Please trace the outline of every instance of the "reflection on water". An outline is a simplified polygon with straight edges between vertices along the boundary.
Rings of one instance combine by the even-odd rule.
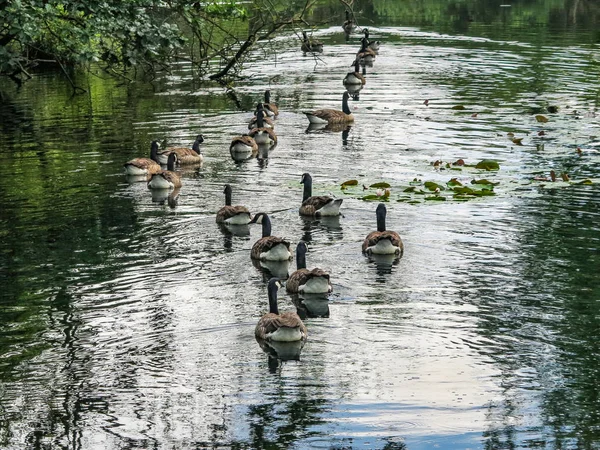
[[[185,448],[190,447],[287,448],[593,448],[600,439],[598,409],[598,226],[598,77],[591,29],[539,31],[539,27],[517,26],[518,12],[545,12],[523,3],[501,11],[485,2],[486,9],[466,11],[476,19],[496,11],[500,19],[469,22],[460,35],[403,27],[389,19],[368,26],[383,46],[353,107],[353,126],[310,128],[302,111],[322,107],[338,108],[342,81],[362,35],[350,35],[346,44],[339,25],[314,32],[325,44],[321,62],[299,56],[298,43],[280,39],[277,65],[248,65],[245,75],[253,82],[237,86],[234,100],[217,85],[190,91],[186,66],[157,93],[140,85],[128,88],[94,77],[88,81],[92,95],[72,97],[62,78],[45,72],[23,86],[19,93],[2,83],[0,191],[4,202],[0,211],[0,282],[3,287],[0,432],[1,448]],[[261,234],[260,227],[222,227],[215,223],[224,183],[232,184],[238,203],[273,216],[277,235],[310,243],[309,264],[331,272],[333,291],[328,298],[280,295],[280,308],[305,316],[310,338],[302,349],[262,349],[254,339],[254,325],[266,308],[266,281],[274,275],[285,279],[294,263],[252,262],[249,249]],[[145,154],[153,138],[187,146],[202,130],[204,166],[177,169],[184,181],[181,191],[159,194],[123,176],[122,162]],[[278,146],[235,158],[227,154],[231,136],[247,131],[247,118],[268,87],[281,112],[276,120]],[[388,227],[399,232],[407,246],[402,259],[363,256],[360,243],[374,227],[371,185],[384,181],[391,185]],[[305,218],[298,216],[304,171],[315,175],[314,193],[343,197],[343,217]],[[495,195],[458,201],[448,193],[451,178],[469,187],[475,179],[492,179]],[[500,171],[431,164],[461,159],[472,165],[486,158],[500,161]],[[567,172],[573,182],[538,182],[535,175]],[[395,3],[372,3],[373,10],[396,9]],[[426,180],[440,185],[438,197],[427,191]],[[341,16],[338,7],[317,12],[325,17]],[[449,32],[462,9],[442,24]],[[339,189],[342,182],[356,179],[356,189]]]

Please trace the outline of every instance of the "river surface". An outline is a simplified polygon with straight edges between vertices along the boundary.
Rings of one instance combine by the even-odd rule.
[[[357,122],[347,131],[309,129],[303,110],[341,107],[342,81],[358,49],[360,34],[345,40],[339,25],[314,32],[326,45],[320,57],[302,56],[297,39],[278,38],[276,65],[257,50],[232,94],[215,85],[193,86],[186,66],[155,89],[123,86],[100,75],[81,80],[90,93],[71,97],[67,83],[56,73],[41,73],[18,91],[4,80],[0,135],[1,250],[0,447],[9,449],[316,448],[431,449],[600,448],[600,224],[600,137],[599,102],[600,48],[592,30],[545,32],[522,24],[519,35],[474,23],[467,34],[391,24],[370,24],[371,38],[383,41],[379,56],[366,71],[367,83],[350,105]],[[224,204],[223,184],[232,184],[234,202],[271,215],[274,235],[309,242],[308,266],[330,270],[334,291],[328,298],[294,299],[282,289],[279,293],[280,310],[299,310],[310,332],[302,351],[269,356],[254,339],[254,325],[268,309],[265,269],[252,265],[249,250],[261,233],[259,225],[231,234],[215,225],[215,212]],[[177,198],[152,195],[145,183],[126,180],[121,164],[134,157],[148,155],[152,139],[189,146],[199,132],[205,136],[203,167],[182,169],[183,185]],[[244,133],[253,108],[268,87],[281,112],[276,122],[279,145],[245,161],[233,161],[228,150],[231,137]],[[375,207],[386,199],[388,228],[398,231],[406,244],[400,261],[372,261],[361,254],[361,242],[375,227]],[[312,173],[315,193],[344,197],[340,219],[310,220],[299,216],[302,172]],[[447,184],[452,178],[466,186],[488,195],[455,197]],[[489,171],[468,167],[484,160],[495,160],[501,169]],[[389,183],[390,197],[378,200],[373,183]],[[357,180],[358,185],[340,189],[346,180]],[[274,273],[287,273],[287,267],[270,267]],[[468,166],[452,165],[461,158]]]

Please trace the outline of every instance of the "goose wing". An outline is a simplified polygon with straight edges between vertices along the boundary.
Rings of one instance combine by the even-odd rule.
[[[267,110],[271,112],[274,116],[277,116],[278,114],[278,108],[275,104],[269,103],[264,103],[263,105],[265,110]]]
[[[305,269],[299,269],[294,272],[290,275],[286,281],[286,291],[294,293],[299,291],[299,287],[306,284],[311,278],[325,278],[329,283],[330,277],[329,273],[319,268],[315,268],[311,270]]]
[[[166,170],[164,170],[158,174],[161,176],[174,185],[172,186],[176,188],[182,186],[181,180],[180,176],[176,173],[172,171]]]
[[[217,223],[222,223],[231,218],[237,215],[242,214],[246,214],[250,215],[249,209],[244,206],[238,206],[225,206],[221,208],[217,213],[216,220]]]
[[[267,133],[272,141],[277,144],[277,136],[273,130],[273,129],[265,127],[262,128],[253,128],[249,133],[249,137],[250,135],[253,139],[260,131]]]
[[[278,315],[271,313],[265,314],[259,321],[255,329],[255,337],[262,339],[266,339],[268,335],[276,331],[281,328],[299,328],[303,336],[303,339],[306,339],[307,333],[307,329],[297,313],[293,312],[285,312]]]
[[[273,236],[268,236],[262,238],[255,242],[252,248],[251,253],[251,257],[255,259],[260,259],[261,254],[269,251],[278,245],[282,244],[286,246],[289,251],[290,245],[289,241],[285,240],[285,239]]]
[[[387,230],[382,232],[378,231],[371,232],[365,239],[362,246],[362,251],[365,252],[370,247],[377,245],[378,242],[385,239],[389,239],[393,246],[398,247],[402,250],[403,246],[402,240],[397,232]]]
[[[317,211],[321,209],[328,204],[336,200],[332,197],[328,196],[311,196],[303,202],[300,208],[300,213],[304,215],[316,215]]]
[[[303,112],[308,116],[313,116],[318,118],[329,123],[343,123],[352,122],[354,119],[351,114],[347,114],[340,110],[332,109],[320,109],[310,112]]]
[[[148,158],[136,158],[129,161],[124,164],[125,167],[129,166],[133,166],[138,168],[142,170],[146,170],[148,174],[153,174],[158,173],[162,170],[160,165],[154,161]]]
[[[236,143],[240,143],[251,147],[253,151],[258,151],[258,146],[252,137],[247,135],[241,135],[243,136],[238,136],[233,138],[230,146],[230,150]]]

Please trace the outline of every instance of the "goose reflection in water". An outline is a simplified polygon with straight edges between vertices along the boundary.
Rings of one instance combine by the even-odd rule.
[[[284,280],[288,278],[289,274],[290,260],[277,261],[273,261],[267,260],[263,261],[254,259],[251,259],[253,265],[261,274],[264,282],[268,282],[272,277],[278,278]]]
[[[268,166],[269,158],[269,153],[275,149],[278,143],[271,145],[265,144],[259,144],[258,148],[257,159],[258,164],[260,168],[265,168]]]
[[[180,188],[176,188],[172,190],[166,189],[155,189],[151,190],[152,202],[157,203],[164,205],[166,201],[170,208],[175,208],[178,204],[179,197],[180,193]]]
[[[340,222],[341,215],[339,216],[324,216],[319,218],[304,216],[300,216],[303,222],[302,230],[303,234],[300,240],[307,242],[311,242],[313,238],[313,232],[321,230],[325,232],[331,241],[335,241],[343,238],[343,229]]]
[[[303,321],[305,318],[328,318],[330,315],[328,294],[290,294],[292,301],[296,307],[297,313]]]
[[[306,341],[305,340],[290,342],[269,341],[258,338],[256,339],[260,347],[268,356],[268,365],[270,373],[275,373],[280,366],[280,362],[291,361],[299,361],[300,357],[301,351]]]
[[[243,238],[250,236],[250,228],[248,224],[227,225],[223,223],[217,223],[217,225],[224,238],[224,249],[228,251],[232,250],[234,237],[238,237]]]
[[[402,255],[386,254],[372,254],[367,257],[369,262],[374,264],[378,275],[383,275],[392,274],[394,266],[398,265]]]

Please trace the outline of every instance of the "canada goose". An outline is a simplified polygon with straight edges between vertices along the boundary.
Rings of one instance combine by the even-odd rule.
[[[270,103],[270,90],[266,90],[264,96],[265,100],[263,104],[265,111],[266,115],[272,117],[274,117],[278,115],[278,107],[274,104]]]
[[[368,43],[367,39],[363,37],[361,41],[361,48],[357,54],[356,59],[362,64],[372,64],[375,58],[376,54],[373,50],[368,47]]]
[[[169,154],[167,164],[167,170],[163,170],[158,173],[153,175],[148,183],[148,187],[151,189],[167,189],[178,188],[182,186],[181,178],[178,174],[174,172],[174,167],[176,163],[177,159],[177,154],[173,152]]]
[[[369,38],[369,31],[366,27],[363,31],[368,44],[368,48],[374,51],[374,52],[378,52],[380,48],[380,41],[371,41]]]
[[[306,269],[306,258],[307,246],[305,242],[301,241],[297,244],[296,253],[296,258],[297,270],[290,275],[286,282],[286,290],[291,293],[306,293],[310,294],[323,293],[328,293],[332,292],[332,287],[330,283],[330,274],[323,270],[318,268],[310,270]]]
[[[232,189],[230,185],[226,184],[224,189],[225,199],[225,206],[219,209],[216,216],[216,223],[223,223],[233,225],[244,225],[250,223],[251,217],[249,210],[244,206],[232,206]]]
[[[301,48],[302,52],[307,53],[323,53],[323,43],[317,40],[308,38],[306,31],[302,31],[303,38]]]
[[[342,110],[328,109],[321,109],[309,112],[307,111],[302,112],[308,117],[310,123],[319,124],[334,124],[355,122],[348,105],[348,100],[349,96],[348,92],[344,92],[342,102]]]
[[[377,230],[370,233],[365,239],[362,245],[362,252],[369,254],[385,254],[389,255],[394,254],[400,257],[403,253],[403,243],[398,233],[394,231],[386,231],[385,221],[386,215],[386,206],[381,202],[376,209],[377,223]]]
[[[356,59],[353,64],[354,68],[354,72],[349,72],[343,80],[343,85],[365,85],[366,81],[365,77],[360,73],[360,68],[359,59]]]
[[[269,313],[262,316],[255,328],[255,335],[257,339],[288,342],[306,340],[307,338],[307,329],[306,327],[296,312],[289,312],[279,313],[277,303],[277,292],[281,284],[279,278],[271,278],[268,283],[267,287],[269,303]]]
[[[154,140],[151,145],[151,151],[150,158],[136,158],[129,161],[124,164],[125,171],[126,175],[139,176],[149,176],[158,173],[162,170],[160,165],[157,161],[158,157],[158,143]]]
[[[248,129],[251,130],[256,127],[257,117],[258,111],[262,110],[264,114],[264,107],[262,103],[258,103],[253,117],[250,121],[248,125]],[[268,117],[267,117],[265,113],[263,118],[264,126],[265,127],[274,129],[274,122]]]
[[[312,176],[308,173],[303,173],[300,184],[304,184],[303,201],[300,207],[299,211],[301,215],[322,216],[335,216],[341,214],[339,212],[343,199],[335,199],[329,196],[312,196]]]
[[[256,128],[254,128],[247,134],[254,139],[257,144],[265,144],[272,145],[277,143],[277,136],[272,128],[268,128],[264,126],[264,110],[258,110],[256,117]]]
[[[230,153],[254,153],[258,152],[258,148],[257,144],[254,139],[247,134],[242,135],[233,138],[230,147]]]
[[[198,134],[192,148],[180,147],[170,147],[163,151],[158,153],[158,161],[162,164],[166,164],[169,154],[173,152],[177,154],[177,164],[182,165],[199,164],[203,162],[203,156],[200,150],[200,144],[204,142],[203,134]]]
[[[350,16],[350,12],[347,10],[345,10],[345,15],[346,19],[343,24],[342,27],[345,33],[348,34],[352,33],[356,26],[353,20]]]
[[[265,213],[257,213],[249,223],[256,223],[260,221],[262,225],[262,238],[255,242],[251,250],[251,258],[261,260],[280,261],[289,260],[293,257],[290,251],[290,243],[286,240],[282,238],[271,236],[271,222],[269,216]]]

